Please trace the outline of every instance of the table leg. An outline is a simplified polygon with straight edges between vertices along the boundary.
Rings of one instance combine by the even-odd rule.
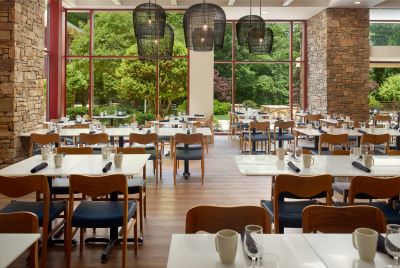
[[[318,151],[319,143],[319,136],[315,136],[314,139],[314,148],[317,152]]]
[[[184,170],[183,177],[184,175],[185,179],[188,179],[189,175],[190,177],[189,164],[189,160],[184,160]],[[189,150],[189,145],[187,144],[184,145],[184,150],[187,151]]]
[[[400,136],[396,136],[396,150],[400,150]]]
[[[124,146],[124,137],[123,136],[119,136],[119,147],[123,148]]]
[[[279,139],[278,144],[279,148],[282,148],[283,146],[283,140],[281,139]],[[278,136],[281,136],[283,132],[282,128],[279,128],[278,131]]]

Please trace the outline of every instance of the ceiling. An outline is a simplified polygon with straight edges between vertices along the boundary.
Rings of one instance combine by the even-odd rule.
[[[322,10],[328,8],[362,8],[389,9],[397,14],[391,15],[400,19],[400,0],[261,0],[262,8],[262,16],[266,19],[285,19],[298,20],[308,19]],[[97,8],[101,9],[105,8],[130,9],[149,0],[63,0],[64,7],[69,8]],[[244,15],[250,14],[249,7],[250,0],[206,0],[207,3],[214,3],[224,8],[228,19],[237,19]],[[202,0],[157,0],[156,2],[165,8],[176,8],[183,9],[193,4],[202,2]],[[252,12],[256,14],[259,12],[259,0],[252,0]],[[385,16],[380,19],[385,19]],[[399,10],[392,10],[397,8]],[[355,2],[359,2],[357,5]]]

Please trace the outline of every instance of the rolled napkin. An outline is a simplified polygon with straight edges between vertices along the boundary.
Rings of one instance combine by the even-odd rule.
[[[194,116],[203,117],[204,117],[204,114],[194,114]]]
[[[318,128],[318,130],[319,132],[325,134],[323,133],[328,133],[321,128]]]
[[[169,120],[167,119],[163,120],[159,120],[159,122],[169,122]]]
[[[150,134],[151,132],[151,130],[149,128],[146,133],[146,134]]]
[[[367,133],[367,132],[361,129],[358,129],[358,132],[363,134]]]
[[[95,134],[97,132],[95,131],[90,131],[89,134]]]
[[[187,129],[187,134],[190,134],[190,129]]]
[[[352,164],[354,167],[359,169],[368,173],[372,171],[359,162],[355,161],[353,161]]]
[[[246,240],[245,242],[250,253],[255,254],[259,253],[258,252],[258,250],[254,240],[251,236],[252,235],[248,235],[247,237],[246,235]]]
[[[388,253],[385,246],[385,237],[382,235],[378,233],[377,250],[377,251],[385,254],[392,258],[394,257]]]
[[[297,173],[301,172],[300,171],[300,167],[299,169],[293,162],[290,161],[287,163],[289,167],[290,168],[296,172]]]
[[[37,165],[31,169],[31,173],[35,173],[47,167],[48,165],[48,163],[44,162],[42,163]]]
[[[108,162],[103,168],[102,171],[103,173],[107,173],[110,169],[112,165],[112,162]]]
[[[55,133],[55,130],[50,130],[52,131],[49,131],[45,134],[51,134]]]

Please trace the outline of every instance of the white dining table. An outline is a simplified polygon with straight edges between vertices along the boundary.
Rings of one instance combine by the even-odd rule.
[[[277,156],[273,155],[237,155],[233,157],[236,165],[242,175],[253,176],[276,176],[282,174],[305,175],[313,175],[330,174],[333,176],[347,176],[351,177],[356,176],[377,176],[381,177],[398,176],[400,173],[400,156],[374,156],[374,164],[371,168],[371,172],[368,173],[352,166],[352,159],[348,156],[324,155],[313,155],[314,163],[310,168],[304,168],[303,166],[301,157],[294,158],[288,155],[286,155],[284,160],[278,160]],[[291,160],[296,166],[300,168],[300,172],[298,173],[289,168],[287,164]]]
[[[5,234],[3,232],[0,236],[0,268],[6,267],[12,263],[19,256],[26,250],[36,241],[40,238],[40,234],[20,233],[9,233]]]
[[[289,268],[304,267],[317,268],[321,267],[338,268],[359,268],[382,267],[393,262],[388,256],[382,253],[377,253],[375,257],[374,262],[370,263],[362,261],[358,258],[357,250],[352,247],[351,234],[267,234],[262,237],[263,249],[264,247],[261,268]],[[171,241],[169,254],[167,268],[201,268],[216,267],[237,268],[249,267],[251,261],[244,255],[242,243],[239,240],[235,262],[231,265],[225,265],[221,263],[218,254],[215,249],[215,234],[173,234]]]

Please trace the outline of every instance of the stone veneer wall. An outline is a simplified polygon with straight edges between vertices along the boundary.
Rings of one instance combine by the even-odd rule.
[[[44,54],[43,50],[44,40],[44,21],[45,1],[41,0],[0,0],[0,168],[26,157],[27,153],[27,145],[22,143],[18,135],[23,132],[39,128],[43,121],[45,113],[44,86]]]
[[[314,111],[325,113],[337,112],[349,115],[356,120],[365,121],[368,117],[369,109],[368,104],[369,58],[369,9],[326,9],[309,20],[307,29],[308,41],[308,105]]]

